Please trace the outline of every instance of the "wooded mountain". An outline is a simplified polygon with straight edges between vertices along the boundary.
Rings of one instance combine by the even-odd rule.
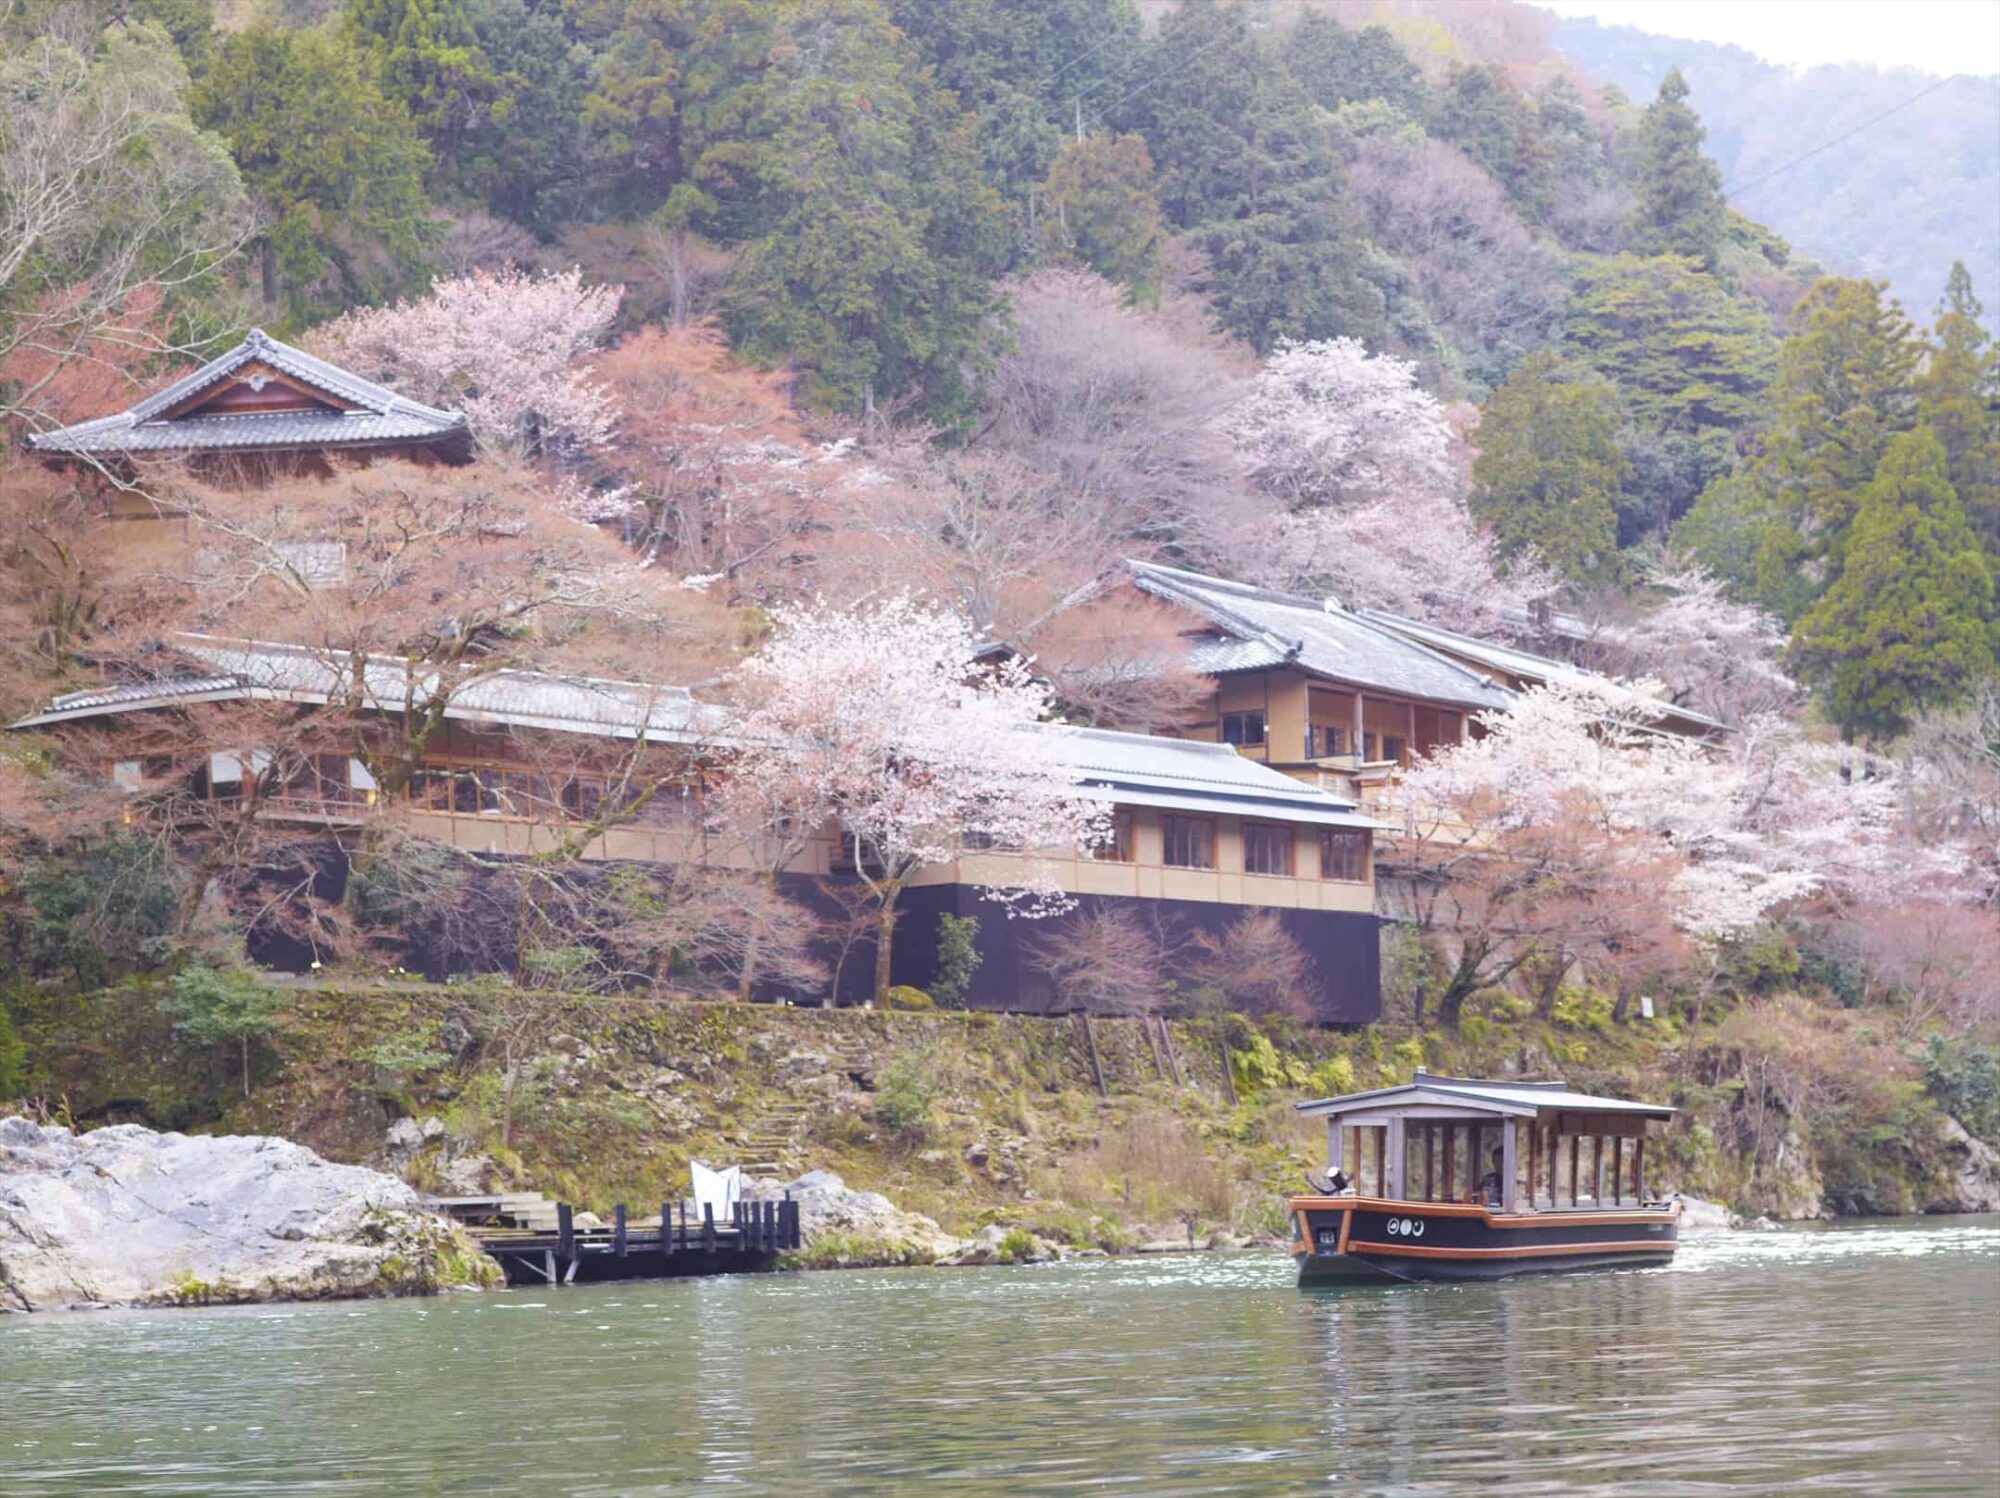
[[[1857,65],[1825,66],[1797,72],[1764,60],[1741,48],[1654,35],[1629,26],[1566,18],[1553,31],[1554,46],[1587,75],[1641,100],[1653,97],[1670,68],[1681,69],[1707,130],[1706,149],[1721,169],[1728,201],[1836,272],[1885,279],[1912,315],[1926,315],[1938,301],[1951,260],[1961,258],[1980,286],[2000,283],[2000,77],[1931,75]]]

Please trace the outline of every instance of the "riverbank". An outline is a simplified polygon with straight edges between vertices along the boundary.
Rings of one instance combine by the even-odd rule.
[[[778,1181],[825,1169],[964,1240],[992,1227],[1071,1250],[1120,1251],[1159,1242],[1238,1242],[1282,1232],[1280,1200],[1320,1158],[1321,1132],[1292,1114],[1295,1099],[1403,1081],[1415,1067],[1473,1075],[1562,1075],[1593,1090],[1675,1101],[1684,1110],[1648,1157],[1655,1183],[1719,1202],[1745,1218],[1977,1210],[2000,1206],[2000,1168],[1927,1086],[1919,1046],[1883,1034],[1876,1016],[1786,995],[1697,1023],[1677,1013],[1615,1025],[1607,1003],[1567,999],[1548,1023],[1499,1007],[1450,1035],[1382,1024],[1343,1034],[1227,1016],[1165,1025],[938,1012],[831,1011],[525,993],[499,986],[273,986],[269,1029],[245,1045],[189,1045],[161,1011],[162,985],[140,981],[86,996],[17,994],[11,1001],[35,1086],[49,1108],[84,1125],[126,1121],[199,1132],[281,1135],[334,1160],[378,1167],[425,1191],[531,1189],[602,1212],[615,1201],[658,1202],[685,1189],[689,1161],[739,1165]],[[898,1257],[833,1233],[810,1262],[869,1262]]]

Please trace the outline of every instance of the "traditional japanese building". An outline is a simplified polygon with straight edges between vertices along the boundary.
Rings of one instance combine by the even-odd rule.
[[[100,764],[107,781],[136,796],[166,788],[202,803],[259,801],[263,818],[309,837],[351,841],[369,820],[386,815],[415,837],[496,857],[529,857],[589,829],[576,857],[588,863],[700,863],[727,868],[761,868],[757,848],[733,842],[703,814],[703,791],[728,745],[726,720],[683,689],[496,670],[439,695],[418,666],[371,658],[357,684],[346,659],[281,645],[188,636],[175,640],[156,676],[63,696],[13,727],[63,736],[75,758]],[[1031,943],[1060,933],[1060,921],[1122,907],[1178,942],[1217,936],[1249,910],[1271,911],[1312,963],[1311,1014],[1324,1023],[1364,1023],[1380,1015],[1372,821],[1352,801],[1256,763],[1230,745],[1051,727],[1045,730],[1080,793],[1110,807],[1114,836],[1105,848],[1017,851],[972,847],[917,874],[902,897],[893,980],[927,988],[936,972],[939,915],[977,916],[980,962],[966,1001],[976,1007],[1049,1013],[1068,1006],[1031,959]],[[361,758],[328,745],[278,752],[264,745],[148,729],[222,704],[360,707],[391,735],[408,703],[444,697],[443,726],[423,743],[420,763],[390,792]],[[829,887],[856,876],[838,837],[827,827],[792,860],[781,880],[802,903],[823,904]],[[1035,876],[1071,896],[1072,914],[1043,921],[1011,919],[984,891],[1021,882],[1017,865],[1032,858]],[[843,966],[842,1000],[866,998],[873,959],[857,949]],[[630,816],[599,815],[619,796],[634,797]],[[648,756],[635,781],[634,745]]]
[[[1395,773],[1425,755],[1479,733],[1478,715],[1507,709],[1526,687],[1591,675],[1582,668],[1377,610],[1351,607],[1149,563],[1130,561],[1099,583],[1092,597],[1127,589],[1179,615],[1190,669],[1215,683],[1204,716],[1178,729],[1184,737],[1227,744],[1243,756],[1358,803],[1369,806]],[[1722,726],[1694,711],[1663,705],[1663,729],[1706,736]]]
[[[28,437],[29,448],[51,463],[97,467],[126,478],[152,465],[181,464],[208,481],[253,483],[282,473],[329,472],[334,460],[394,456],[419,462],[466,463],[474,451],[464,416],[424,405],[254,329],[234,348],[126,410]]]

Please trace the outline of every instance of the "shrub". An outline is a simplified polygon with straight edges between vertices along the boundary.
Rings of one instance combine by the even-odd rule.
[[[237,1044],[243,1094],[249,1096],[251,1039],[268,1035],[275,1027],[285,996],[253,973],[234,969],[223,970],[196,963],[176,975],[167,995],[160,1000],[159,1009],[172,1018],[177,1035],[195,1045],[205,1046]]]
[[[876,1102],[876,1112],[883,1125],[900,1134],[921,1138],[928,1130],[934,1093],[931,1058],[918,1052],[906,1052],[893,1060],[881,1075]]]
[[[60,859],[38,859],[26,866],[18,883],[26,909],[22,945],[26,966],[38,975],[67,970],[82,988],[98,988],[131,971],[163,962],[178,913],[184,879],[161,843],[122,830]]]
[[[1985,1141],[2000,1140],[2000,1051],[1991,1046],[1933,1035],[1922,1058],[1925,1089],[1971,1133]]]
[[[937,967],[930,993],[939,1007],[953,1009],[962,1008],[974,975],[984,959],[976,947],[981,922],[975,916],[957,917],[945,912],[939,918]]]
[[[892,1010],[911,1012],[932,1011],[936,1006],[931,995],[920,989],[905,984],[890,987],[884,994],[884,1006]]]
[[[997,1247],[998,1256],[1002,1263],[1012,1264],[1033,1261],[1037,1251],[1034,1236],[1018,1226],[1007,1230]]]
[[[20,1095],[26,1089],[26,1047],[15,1029],[5,1004],[0,1002],[0,1106]]]

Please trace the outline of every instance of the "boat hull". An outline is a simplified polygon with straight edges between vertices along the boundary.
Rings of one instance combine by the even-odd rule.
[[[1432,1281],[1492,1280],[1523,1275],[1650,1267],[1670,1262],[1677,1246],[1679,1204],[1621,1209],[1506,1214],[1482,1206],[1342,1197],[1295,1197],[1288,1202],[1294,1230],[1294,1254],[1301,1286]]]

